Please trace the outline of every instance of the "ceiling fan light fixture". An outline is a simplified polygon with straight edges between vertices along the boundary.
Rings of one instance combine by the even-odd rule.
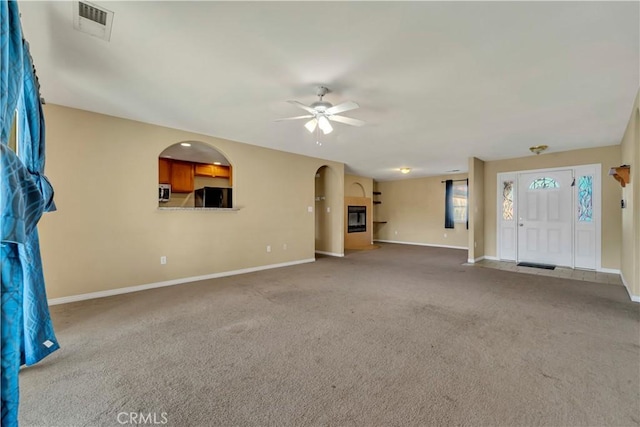
[[[361,107],[355,102],[351,101],[347,101],[335,106],[332,104],[323,100],[323,97],[330,92],[328,88],[321,86],[317,88],[317,94],[319,100],[309,105],[305,105],[298,101],[292,100],[286,101],[289,103],[307,112],[308,114],[300,116],[278,119],[275,121],[285,121],[303,119],[311,119],[304,126],[310,133],[317,132],[319,128],[325,135],[333,132],[333,127],[330,121],[341,123],[352,126],[363,126],[365,122],[352,118],[338,115],[341,113],[353,110]]]
[[[320,116],[318,120],[318,125],[325,135],[330,133],[334,130],[333,129],[330,123],[326,117],[324,116]]]
[[[313,133],[318,123],[317,119],[313,118],[313,119],[309,121],[304,125],[307,130],[311,133]]]
[[[546,145],[536,145],[538,146],[533,146],[529,148],[529,150],[537,155],[538,155],[545,151],[549,147]]]
[[[399,169],[401,173],[406,174],[410,173],[411,169],[412,168],[404,167]]]

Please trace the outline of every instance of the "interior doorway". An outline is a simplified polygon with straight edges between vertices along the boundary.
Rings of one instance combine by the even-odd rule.
[[[596,270],[601,269],[601,194],[600,175],[601,165],[587,165],[562,168],[511,172],[498,174],[497,209],[497,259]]]

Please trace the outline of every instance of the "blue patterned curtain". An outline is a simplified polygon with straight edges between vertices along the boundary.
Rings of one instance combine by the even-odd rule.
[[[0,5],[0,107],[0,139],[5,145],[8,138],[15,109],[20,93],[21,81],[23,76],[22,71],[23,64],[22,41],[22,34],[17,5],[12,1],[1,0]]]
[[[13,1],[0,0],[0,14],[1,20],[0,47],[1,59],[0,82],[2,93],[0,108],[0,145],[2,186],[0,196],[2,265],[1,269],[2,311],[1,339],[2,373],[1,380],[2,426],[18,426],[19,383],[18,376],[20,364],[35,364],[59,347],[53,331],[48,309],[36,225],[43,212],[55,210],[52,187],[44,176],[44,123],[38,85],[27,43],[23,41],[17,4]],[[18,110],[18,153],[14,153],[7,145],[14,114]]]
[[[50,319],[40,253],[38,232],[35,228],[27,237],[25,244],[19,247],[20,257],[23,261],[24,300],[24,337],[22,341],[22,362],[31,365],[36,363],[58,348]],[[26,167],[41,194],[44,212],[56,210],[53,200],[53,188],[44,175],[45,157],[45,129],[39,87],[30,54],[28,43],[24,40],[23,49],[24,76],[22,92],[18,102],[19,134],[19,146],[18,157]]]

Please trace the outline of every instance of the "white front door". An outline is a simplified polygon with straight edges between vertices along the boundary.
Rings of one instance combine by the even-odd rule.
[[[573,219],[572,215],[573,195],[572,187],[573,183],[573,174],[571,170],[525,173],[518,174],[517,241],[519,262],[529,262],[573,267],[573,254],[572,250],[573,238]]]

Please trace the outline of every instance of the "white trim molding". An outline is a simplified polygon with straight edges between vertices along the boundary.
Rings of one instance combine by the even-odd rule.
[[[640,295],[636,295],[632,294],[629,286],[622,273],[620,273],[620,276],[624,286],[631,300],[634,302],[640,303]]]
[[[484,256],[482,256],[474,259],[468,258],[467,262],[471,264],[474,264],[483,260],[487,257]]]
[[[621,275],[621,271],[618,269],[603,268],[599,268],[595,271],[603,273],[616,274]]]
[[[498,260],[511,261],[521,261],[518,251],[518,231],[516,225],[518,202],[518,183],[521,174],[554,172],[571,170],[575,181],[580,176],[592,175],[593,179],[593,229],[589,229],[595,237],[594,259],[582,257],[576,261],[577,253],[576,249],[577,227],[581,224],[582,230],[584,225],[578,221],[577,215],[573,214],[572,229],[572,263],[569,267],[583,268],[606,272],[619,273],[619,271],[607,271],[601,268],[602,254],[602,188],[601,163],[583,165],[570,165],[539,169],[520,170],[500,172],[496,173],[496,231],[496,252]],[[502,194],[504,181],[513,181],[514,189],[513,194],[514,216],[512,220],[502,220]],[[572,205],[575,213],[577,211],[577,189],[573,185],[572,196]],[[510,245],[503,245],[503,239],[505,235],[514,237]]]
[[[106,297],[158,288],[218,278],[249,273],[271,269],[292,266],[307,263],[315,262],[315,258],[309,258],[300,260],[268,265],[253,267],[242,269],[222,272],[199,276],[195,276],[165,281],[134,286],[101,291],[58,298],[49,299],[48,303],[50,306],[86,300]]]
[[[468,247],[458,246],[444,245],[434,244],[422,243],[410,242],[400,241],[384,240],[376,239],[373,241],[377,242],[388,243],[398,244],[413,245],[419,246],[434,247],[454,249],[468,250]]]
[[[315,253],[318,254],[335,257],[344,257],[344,254],[338,253],[329,252],[325,251],[320,251],[316,250]]]
[[[490,256],[486,255],[485,254],[484,259],[489,260],[496,261],[500,261],[500,259],[496,256]]]

